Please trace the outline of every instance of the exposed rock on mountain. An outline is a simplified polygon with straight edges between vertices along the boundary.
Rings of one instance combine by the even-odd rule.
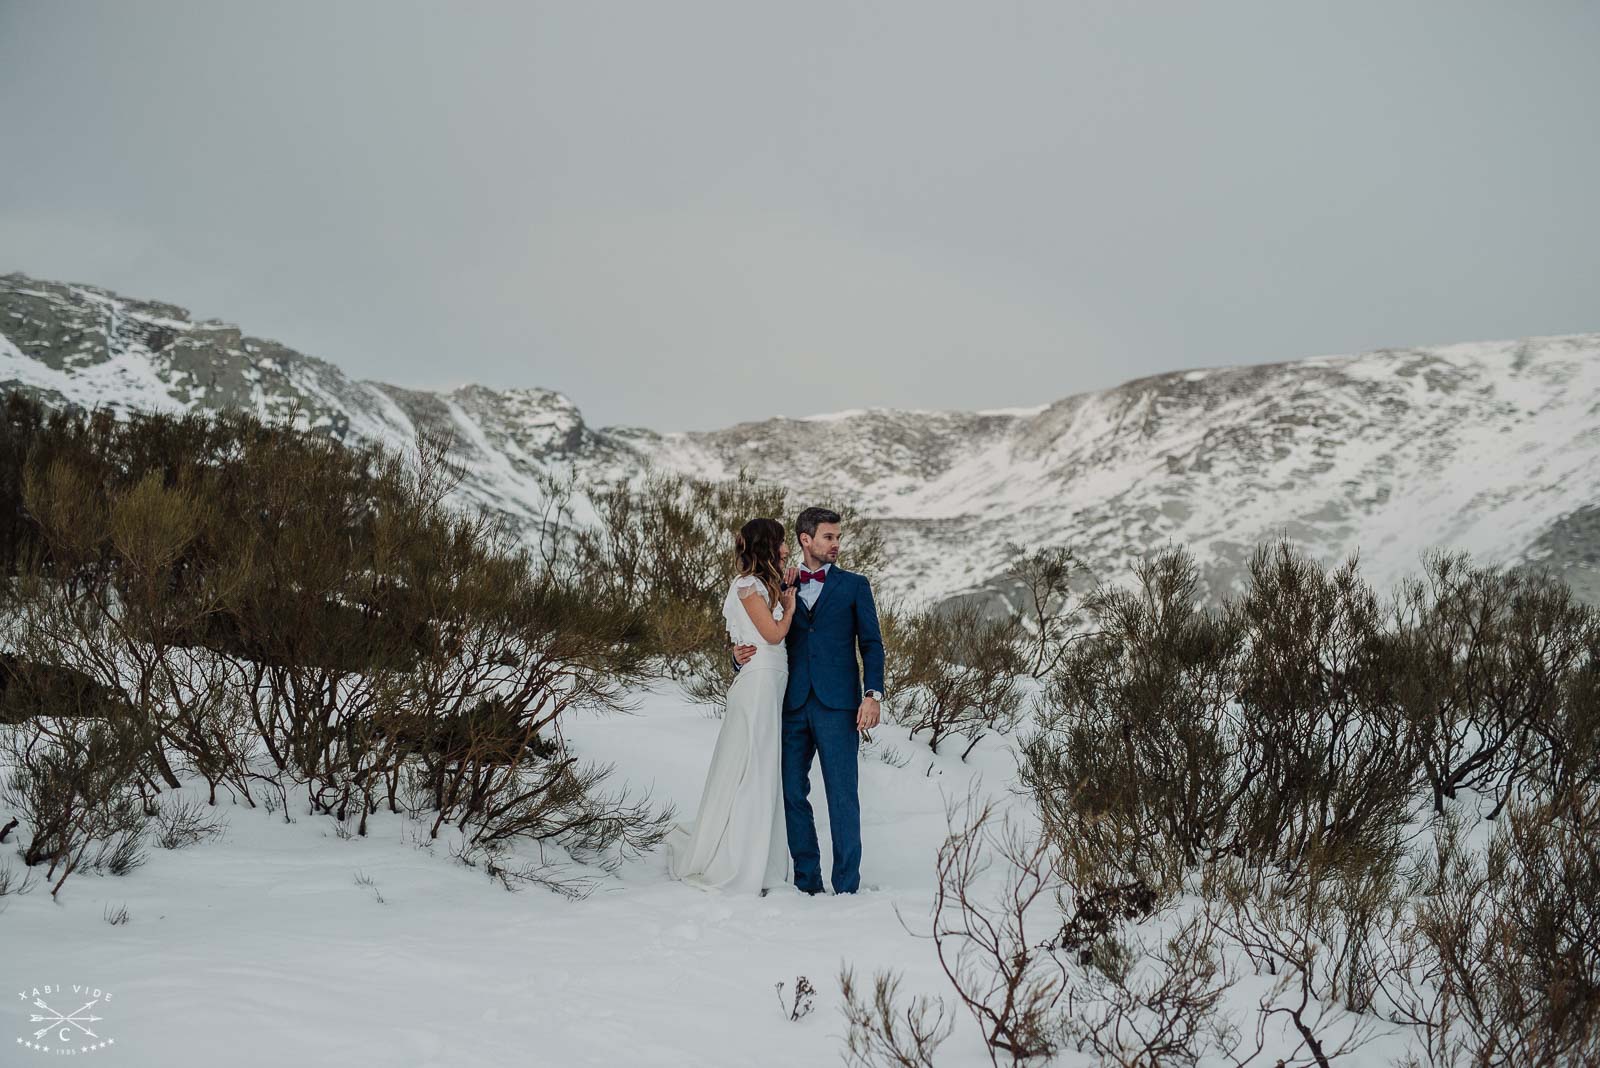
[[[1172,372],[1030,408],[969,412],[880,409],[746,423],[708,433],[589,427],[568,398],[546,390],[467,386],[445,393],[349,379],[334,365],[169,304],[131,299],[92,286],[37,280],[15,273],[0,277],[0,388],[26,390],[51,404],[175,410],[245,408],[268,418],[296,411],[303,425],[339,437],[410,443],[418,425],[451,430],[468,473],[459,498],[525,523],[540,513],[539,474],[571,467],[584,485],[633,477],[646,463],[703,476],[731,476],[741,465],[807,495],[843,496],[884,525],[894,560],[878,580],[917,601],[986,588],[1004,563],[1006,542],[1069,545],[1100,576],[1125,581],[1133,561],[1169,543],[1189,545],[1213,595],[1234,590],[1255,544],[1282,532],[1330,567],[1358,549],[1363,573],[1382,589],[1419,567],[1427,546],[1469,550],[1480,563],[1541,563],[1559,571],[1583,597],[1600,600],[1600,333],[1479,342]]]

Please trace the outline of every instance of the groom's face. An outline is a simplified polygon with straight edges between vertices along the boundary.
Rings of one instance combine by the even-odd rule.
[[[840,552],[841,532],[840,524],[823,522],[817,525],[815,533],[809,536],[801,535],[802,549],[807,549],[812,557],[820,563],[835,563]]]

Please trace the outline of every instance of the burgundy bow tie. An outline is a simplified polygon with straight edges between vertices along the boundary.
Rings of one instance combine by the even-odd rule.
[[[825,569],[814,572],[808,572],[803,569],[798,572],[797,584],[803,584],[807,582],[814,581],[820,583],[825,581],[826,570]]]

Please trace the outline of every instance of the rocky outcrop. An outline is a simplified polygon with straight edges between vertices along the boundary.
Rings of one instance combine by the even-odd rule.
[[[894,556],[879,581],[918,601],[956,595],[1002,597],[1007,543],[1071,546],[1096,575],[1123,581],[1138,558],[1171,543],[1190,547],[1213,596],[1237,590],[1255,545],[1284,534],[1329,566],[1356,552],[1369,579],[1382,587],[1419,568],[1426,547],[1466,549],[1482,562],[1552,566],[1588,598],[1600,600],[1600,334],[1537,337],[1170,372],[1028,408],[981,412],[880,409],[757,421],[705,433],[590,427],[570,399],[553,391],[470,386],[439,393],[347,378],[335,365],[169,304],[126,298],[97,287],[0,275],[0,388],[23,389],[53,404],[177,410],[243,408],[339,437],[408,444],[420,428],[449,434],[466,473],[460,501],[529,525],[541,514],[541,475],[571,470],[585,486],[634,478],[648,465],[709,477],[729,477],[741,467],[791,487],[798,502],[812,496],[851,500],[883,526]]]

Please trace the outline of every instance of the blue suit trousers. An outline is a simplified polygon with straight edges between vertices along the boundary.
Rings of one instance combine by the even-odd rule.
[[[852,893],[858,891],[861,853],[858,771],[859,732],[856,725],[857,709],[837,709],[822,705],[813,689],[799,708],[782,712],[782,760],[781,772],[786,831],[794,869],[795,885],[804,892],[821,892],[820,848],[809,798],[812,755],[820,757],[832,843],[831,887],[835,893]]]

